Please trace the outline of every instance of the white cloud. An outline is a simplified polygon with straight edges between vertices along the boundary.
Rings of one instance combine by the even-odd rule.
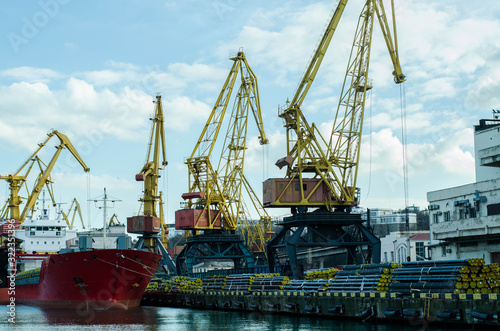
[[[113,191],[118,192],[122,190],[133,190],[137,184],[129,180],[114,177],[108,174],[104,174],[102,175],[66,173],[55,172],[51,174],[51,176],[54,182],[58,183],[58,186],[65,188],[69,188],[87,190],[88,182],[90,183],[90,190],[101,190],[104,186],[111,192]]]
[[[457,175],[468,176],[474,172],[474,159],[469,149],[473,148],[473,135],[471,129],[463,129],[450,136],[445,136],[441,138],[433,143],[414,143],[407,146],[407,159],[409,175],[418,175],[427,171],[452,173]],[[399,139],[395,137],[391,129],[385,129],[363,137],[360,159],[360,173],[365,173],[369,171],[376,172],[390,172],[402,177],[403,167],[403,147]]]
[[[165,124],[168,129],[180,132],[188,132],[191,128],[191,126],[201,123],[205,123],[211,111],[211,107],[208,105],[200,101],[191,99],[183,96],[181,97],[175,97],[164,101],[164,108],[168,112],[165,116]]]
[[[467,100],[470,105],[476,108],[488,110],[493,109],[500,109],[500,67],[492,70],[487,70],[469,85],[469,90],[467,96]]]
[[[30,66],[22,66],[1,71],[0,76],[9,78],[18,81],[30,83],[47,83],[55,79],[59,79],[63,77],[63,75],[55,71],[50,69],[29,67]]]

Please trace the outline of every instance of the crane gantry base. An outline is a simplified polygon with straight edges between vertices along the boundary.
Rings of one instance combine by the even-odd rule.
[[[236,269],[254,266],[254,259],[252,254],[245,246],[243,240],[239,235],[231,234],[199,234],[188,238],[186,244],[180,253],[177,255],[176,260],[177,275],[192,275],[194,265],[204,260],[226,260],[230,260],[234,262],[234,269]]]
[[[134,247],[134,249],[142,249],[146,250],[162,255],[162,258],[160,262],[160,267],[162,267],[167,274],[175,274],[176,270],[176,266],[172,260],[170,255],[164,246],[159,235],[144,235],[139,237],[137,242]]]
[[[287,265],[281,265],[280,261],[286,260],[289,264],[291,275],[295,278],[302,278],[304,266],[299,260],[298,255],[305,252],[309,253],[317,249],[331,248],[338,249],[338,253],[342,254],[343,264],[356,264],[379,263],[381,246],[380,241],[369,229],[364,226],[360,214],[354,214],[343,212],[332,212],[319,210],[314,212],[298,213],[284,219],[284,223],[278,224],[284,227],[266,246],[269,268],[270,272],[285,272]]]

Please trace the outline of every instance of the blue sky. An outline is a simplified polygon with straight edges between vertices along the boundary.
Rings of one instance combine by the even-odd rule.
[[[167,222],[173,223],[175,210],[179,209],[180,195],[188,190],[185,160],[191,152],[232,64],[228,57],[243,47],[250,65],[258,77],[265,130],[271,142],[265,149],[258,144],[254,125],[250,124],[246,169],[255,190],[261,192],[261,182],[267,178],[285,176],[273,163],[285,153],[285,132],[277,113],[278,106],[291,98],[333,8],[334,1],[112,1],[41,0],[6,3],[0,15],[0,170],[2,175],[15,172],[52,128],[67,134],[91,170],[89,193],[87,189],[87,177],[65,150],[52,174],[57,200],[69,203],[75,196],[84,207],[85,217],[95,226],[101,224],[99,211],[86,203],[87,197],[101,196],[104,186],[110,195],[122,200],[113,210],[122,222],[138,212],[142,185],[133,180],[144,164],[150,127],[149,117],[154,111],[153,98],[161,92],[165,112],[168,167],[159,186],[165,192]],[[481,118],[491,118],[491,108],[500,108],[500,4],[495,0],[484,1],[479,5],[463,0],[423,0],[419,1],[396,1],[399,49],[402,68],[408,79],[405,84],[407,120],[410,204],[426,207],[426,192],[474,182],[473,126]],[[391,63],[377,24],[374,30],[370,76],[374,81],[374,88],[366,109],[358,184],[361,189],[363,207],[404,208],[400,106],[400,87],[393,84]],[[326,130],[331,127],[356,23],[363,1],[351,0],[348,4],[319,73],[302,107],[307,119]],[[41,158],[47,163],[55,151],[51,146],[42,153]],[[4,202],[9,192],[3,181],[0,198]],[[272,215],[286,214],[288,210],[271,210]]]

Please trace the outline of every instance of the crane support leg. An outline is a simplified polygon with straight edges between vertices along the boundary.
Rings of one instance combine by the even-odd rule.
[[[364,226],[360,215],[340,212],[316,211],[307,213],[297,214],[287,218],[280,225],[284,227],[268,244],[266,248],[268,255],[268,263],[270,272],[280,272],[291,275],[295,278],[301,278],[304,268],[316,268],[314,257],[318,256],[327,257],[330,265],[380,263],[380,241],[369,229]],[[314,264],[306,266],[309,262]]]
[[[143,250],[143,249],[162,255],[162,258],[160,262],[160,266],[164,268],[166,273],[169,274],[175,273],[176,267],[170,256],[168,252],[161,241],[159,236],[148,236],[144,235],[144,236],[139,237],[134,249]]]
[[[208,261],[230,261],[234,263],[234,269],[245,268],[250,268],[254,266],[254,259],[252,254],[245,246],[242,238],[238,235],[218,234],[203,234],[189,237],[186,244],[180,253],[176,256],[176,265],[177,275],[193,275],[193,266],[201,262]]]

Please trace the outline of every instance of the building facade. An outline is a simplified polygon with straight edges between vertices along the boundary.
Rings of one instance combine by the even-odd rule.
[[[375,208],[370,209],[364,213],[369,213],[370,226],[374,234],[379,237],[386,236],[393,232],[410,231],[417,231],[417,217],[418,207],[408,207],[408,213],[397,211],[391,209]],[[363,219],[367,219],[367,215],[362,215]],[[406,221],[408,217],[408,224]]]
[[[429,231],[395,231],[397,232],[392,232],[387,236],[380,238],[381,242],[381,262],[395,262],[400,263],[408,261],[423,261],[429,258],[426,248],[430,243],[430,238]]]
[[[474,136],[476,171],[476,182],[471,184],[436,191],[428,192],[427,197],[429,208],[431,239],[429,250],[430,257],[435,260],[473,258],[483,258],[486,263],[500,263],[500,120],[494,119],[492,120],[480,120],[479,125],[474,126]]]

